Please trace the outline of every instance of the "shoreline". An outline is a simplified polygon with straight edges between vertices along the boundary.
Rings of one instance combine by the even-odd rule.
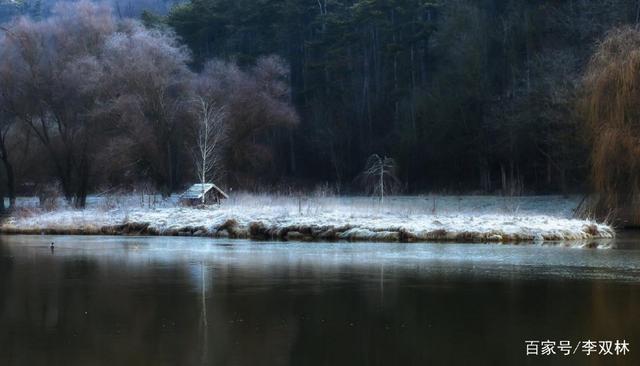
[[[586,247],[599,247],[594,241],[614,239],[616,235],[610,236],[594,236],[579,238],[563,238],[551,237],[540,240],[535,238],[517,235],[513,236],[500,237],[478,233],[442,233],[434,232],[422,237],[416,237],[401,231],[371,232],[373,234],[366,236],[351,235],[343,237],[339,236],[319,237],[298,231],[289,231],[285,236],[254,235],[250,233],[203,233],[197,228],[185,228],[181,230],[160,233],[152,229],[139,230],[130,228],[135,228],[140,226],[127,224],[127,229],[104,227],[97,230],[88,230],[83,228],[75,229],[61,229],[47,228],[39,230],[35,229],[0,229],[0,235],[13,236],[23,235],[28,236],[40,235],[61,236],[101,236],[124,237],[195,237],[216,239],[247,240],[258,242],[269,241],[292,242],[327,243],[343,242],[348,243],[363,243],[367,242],[386,243],[438,243],[445,244],[449,243],[468,244],[502,244],[506,245],[531,244],[568,243],[566,244],[579,243]]]
[[[575,201],[550,197],[539,198],[521,197],[514,200],[515,210],[504,209],[504,202],[494,198],[462,197],[391,197],[387,205],[382,206],[364,198],[319,197],[302,200],[293,198],[253,195],[240,195],[218,206],[194,207],[180,206],[168,201],[162,206],[143,207],[125,199],[115,206],[95,204],[91,207],[80,210],[64,207],[49,212],[35,208],[18,210],[3,218],[0,224],[0,233],[11,235],[101,235],[124,236],[186,236],[259,240],[325,242],[404,242],[504,243],[578,241],[615,238],[615,231],[611,226],[590,220],[571,218]]]
[[[187,226],[164,229],[159,229],[148,222],[129,222],[117,225],[69,227],[17,227],[4,224],[0,225],[0,234],[9,235],[51,235],[160,236],[173,237],[177,236],[206,237],[222,239],[247,239],[259,241],[271,240],[276,241],[331,242],[372,242],[411,243],[415,242],[502,243],[506,244],[596,240],[601,239],[611,239],[615,237],[615,231],[607,225],[592,223],[585,223],[581,231],[518,232],[508,233],[497,228],[489,231],[449,231],[444,229],[428,230],[414,232],[402,227],[385,229],[371,228],[348,224],[340,226],[316,225],[267,226],[262,222],[251,222],[247,225],[240,225],[236,220],[230,219],[221,225],[211,228],[203,226]]]

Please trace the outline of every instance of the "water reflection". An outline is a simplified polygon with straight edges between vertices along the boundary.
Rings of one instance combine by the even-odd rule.
[[[0,365],[58,364],[63,365],[228,365],[481,364],[535,364],[537,360],[524,358],[524,339],[628,339],[633,352],[625,358],[610,359],[621,364],[639,364],[634,345],[640,345],[640,251],[469,245],[337,244],[228,243],[192,238],[149,238],[57,237],[55,251],[50,251],[48,237],[3,237],[0,246]],[[555,358],[561,364],[603,363],[606,359],[577,356],[570,359]]]

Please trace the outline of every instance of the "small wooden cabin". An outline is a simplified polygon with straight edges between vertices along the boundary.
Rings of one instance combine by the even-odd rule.
[[[183,205],[194,206],[202,204],[203,202],[202,198],[204,193],[204,204],[219,204],[223,199],[227,199],[228,195],[213,183],[208,183],[204,184],[194,184],[180,196],[180,201]]]

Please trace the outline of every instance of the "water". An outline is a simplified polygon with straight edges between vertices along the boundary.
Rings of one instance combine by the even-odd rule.
[[[441,244],[258,243],[191,238],[147,238],[13,236],[0,238],[0,365],[429,365],[433,364],[488,365],[566,364],[640,365],[640,240],[635,237],[619,239],[616,250],[595,250],[548,246]],[[526,357],[524,340],[571,340],[628,340],[632,352],[624,356],[587,356],[579,352],[572,356]],[[48,245],[53,239],[56,244],[52,252]]]

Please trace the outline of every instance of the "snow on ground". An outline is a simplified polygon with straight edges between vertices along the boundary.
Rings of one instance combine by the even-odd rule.
[[[62,208],[52,212],[43,212],[33,208],[20,210],[13,216],[6,219],[0,227],[4,233],[56,233],[178,235],[222,236],[261,239],[305,240],[400,241],[439,241],[494,242],[574,240],[614,237],[612,227],[592,221],[572,218],[573,210],[579,202],[579,197],[539,196],[535,197],[433,196],[388,197],[383,204],[370,197],[305,197],[238,194],[220,205],[203,208],[193,208],[176,205],[176,197],[151,204],[151,200],[130,196],[114,199],[93,198],[85,211]]]

